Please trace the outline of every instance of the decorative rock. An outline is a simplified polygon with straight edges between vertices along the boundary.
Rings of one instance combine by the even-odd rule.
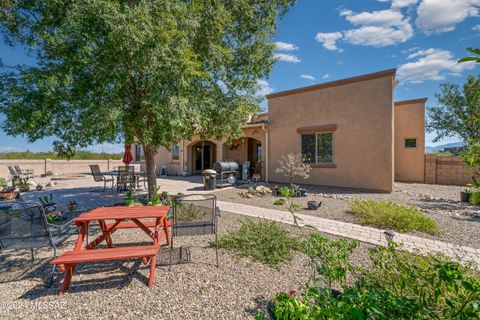
[[[321,206],[322,202],[314,201],[308,201],[308,209],[311,210],[316,210]]]

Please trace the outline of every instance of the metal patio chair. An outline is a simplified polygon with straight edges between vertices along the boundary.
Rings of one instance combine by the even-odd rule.
[[[127,190],[131,186],[135,187],[135,176],[134,167],[132,166],[120,166],[116,168],[118,172],[117,177],[117,192]]]
[[[175,198],[173,202],[173,209],[170,216],[172,232],[171,233],[171,242],[169,264],[169,271],[171,270],[174,245],[174,237],[204,235],[215,235],[215,241],[216,266],[219,267],[218,252],[218,237],[217,233],[218,229],[218,218],[220,215],[220,211],[216,204],[216,196],[209,194],[193,194]]]
[[[12,181],[15,178],[19,179],[20,178],[21,178],[20,174],[15,170],[13,166],[8,166],[10,178]]]
[[[107,178],[102,174],[100,170],[99,165],[90,165],[91,172],[95,182],[102,182],[104,183],[104,187],[102,191],[105,191],[107,182],[111,182],[112,184],[112,188],[111,186],[112,190],[114,186],[114,179],[113,177],[109,178]]]
[[[33,177],[34,176],[34,172],[33,169],[21,169],[19,165],[15,165],[14,167],[18,174],[24,178],[29,179]]]
[[[13,249],[15,250],[30,249],[33,262],[34,258],[34,248],[51,247],[53,250],[53,257],[56,258],[56,247],[47,223],[46,216],[43,206],[39,203],[35,202],[22,202],[10,201],[0,203],[0,250],[6,250]],[[47,286],[51,286],[55,271],[53,267],[51,276]]]

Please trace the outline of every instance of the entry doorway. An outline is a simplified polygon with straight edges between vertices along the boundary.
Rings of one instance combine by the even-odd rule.
[[[192,172],[195,174],[200,174],[207,169],[211,169],[214,162],[216,158],[216,145],[209,141],[201,141],[192,146],[192,167],[193,165]]]
[[[251,166],[253,166],[258,163],[257,162],[261,160],[262,156],[262,146],[261,142],[257,140],[252,138],[248,138],[247,143],[248,147],[247,160],[251,162]]]

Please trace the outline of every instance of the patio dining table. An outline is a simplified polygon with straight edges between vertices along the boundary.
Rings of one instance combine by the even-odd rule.
[[[138,181],[140,177],[144,177],[146,176],[146,172],[142,171],[134,171],[133,173],[135,181],[135,183],[138,186],[137,180]],[[103,175],[108,175],[114,177],[112,178],[116,177],[118,181],[119,174],[117,170],[113,170],[113,171],[102,172]],[[124,188],[123,187],[122,191],[126,191],[128,189]]]
[[[78,263],[141,258],[144,264],[150,263],[150,275],[148,283],[149,288],[153,285],[157,256],[161,246],[161,240],[165,234],[167,245],[170,244],[169,224],[167,220],[167,216],[170,210],[170,206],[153,206],[151,207],[104,207],[94,209],[74,219],[76,226],[81,227],[73,250],[65,253],[51,261],[51,264],[59,266],[60,271],[65,272],[65,277],[58,295],[62,295],[69,287],[75,268]],[[112,234],[118,230],[123,228],[136,229],[140,229],[153,240],[151,245],[118,247],[114,247]],[[98,221],[102,233],[95,239],[84,246],[84,242],[88,231],[89,225],[93,221]],[[105,240],[107,248],[97,249],[97,246]],[[107,225],[107,221],[112,222]]]

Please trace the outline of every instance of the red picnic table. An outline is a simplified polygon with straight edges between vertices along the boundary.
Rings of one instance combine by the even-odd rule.
[[[144,264],[150,263],[150,275],[147,287],[151,287],[154,281],[157,256],[161,246],[160,242],[165,233],[168,246],[170,242],[169,228],[170,224],[167,219],[167,215],[170,209],[170,206],[150,206],[148,207],[107,207],[97,208],[88,212],[81,216],[74,219],[75,223],[80,229],[74,250],[65,253],[51,261],[51,264],[59,266],[60,271],[66,272],[64,280],[58,294],[61,295],[68,289],[75,269],[75,265],[79,263],[127,259],[134,258],[141,258]],[[119,229],[124,229],[126,228],[137,228],[143,230],[153,241],[153,245],[121,247],[113,247],[112,234]],[[88,231],[90,221],[98,221],[102,232],[100,236],[83,247],[84,240]],[[108,248],[96,249],[97,245],[105,241]],[[112,221],[107,224],[106,221]]]

